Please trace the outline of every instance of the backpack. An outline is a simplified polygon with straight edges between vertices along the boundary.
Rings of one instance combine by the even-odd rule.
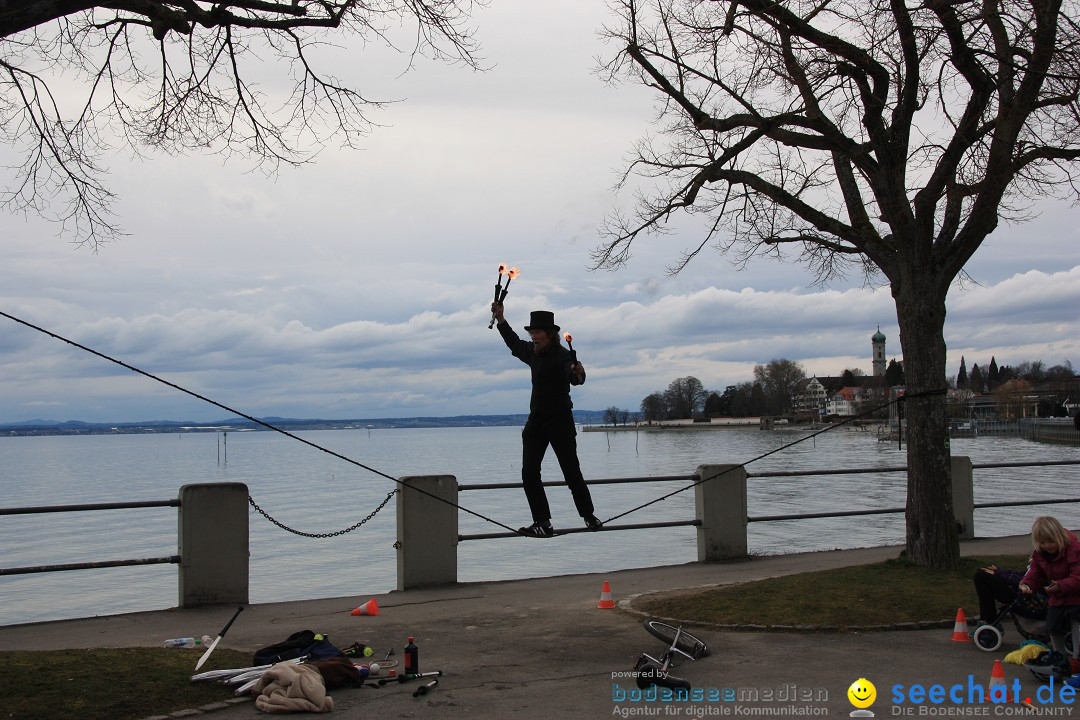
[[[285,640],[263,648],[254,653],[254,665],[261,665],[272,664],[305,656],[312,660],[342,656],[343,652],[331,644],[326,636],[307,630],[303,630],[292,634]]]

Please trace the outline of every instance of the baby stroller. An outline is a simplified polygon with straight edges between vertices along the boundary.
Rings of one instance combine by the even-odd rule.
[[[1029,595],[1017,593],[1013,600],[999,610],[997,616],[975,629],[972,635],[973,642],[981,651],[992,652],[1001,647],[1003,640],[1003,632],[1000,627],[1006,618],[1011,618],[1014,625],[1021,636],[1029,640],[1036,640],[1045,644],[1049,642],[1049,635],[1045,624],[1048,606],[1046,594],[1040,593]],[[1070,635],[1066,642],[1071,649],[1072,644]]]

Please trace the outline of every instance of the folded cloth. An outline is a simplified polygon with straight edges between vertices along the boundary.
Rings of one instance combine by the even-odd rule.
[[[1033,660],[1049,650],[1046,647],[1039,644],[1028,644],[1015,651],[1010,652],[1003,658],[1004,662],[1023,665],[1029,660]]]
[[[253,688],[256,708],[261,711],[269,713],[304,712],[329,712],[333,710],[334,704],[332,698],[326,694],[326,687],[322,676],[316,668],[302,664],[278,663],[267,670]]]

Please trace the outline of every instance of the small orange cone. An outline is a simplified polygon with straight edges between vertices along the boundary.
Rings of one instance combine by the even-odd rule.
[[[615,608],[615,604],[612,598],[609,582],[605,580],[603,583],[601,598],[597,607],[599,609],[610,609]]]
[[[352,611],[350,615],[357,616],[375,616],[379,614],[379,610],[377,602],[373,597],[372,599]]]
[[[956,642],[970,642],[969,632],[963,609],[959,607],[956,617],[951,641]]]
[[[1006,684],[1002,662],[1000,659],[995,659],[989,684],[989,687],[992,688],[997,685],[1005,686]]]

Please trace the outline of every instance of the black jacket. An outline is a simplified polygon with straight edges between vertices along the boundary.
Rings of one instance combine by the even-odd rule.
[[[553,341],[543,353],[536,353],[532,341],[521,339],[505,321],[498,325],[499,332],[512,354],[530,367],[532,380],[532,391],[530,403],[530,414],[539,417],[548,417],[561,412],[570,411],[573,406],[570,395],[570,386],[584,384],[584,371],[580,381],[571,376],[572,359],[571,352],[560,343]]]

